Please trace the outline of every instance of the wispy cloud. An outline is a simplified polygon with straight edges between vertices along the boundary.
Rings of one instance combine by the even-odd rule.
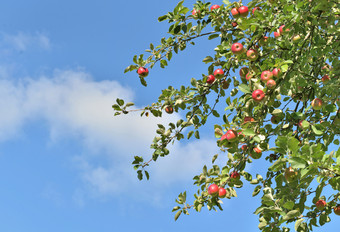
[[[15,34],[0,33],[1,39],[1,44],[8,49],[13,49],[17,51],[23,52],[31,48],[33,49],[37,49],[37,48],[45,50],[49,50],[51,47],[51,45],[49,37],[43,33],[39,32],[33,33],[35,34],[20,32],[18,32]]]

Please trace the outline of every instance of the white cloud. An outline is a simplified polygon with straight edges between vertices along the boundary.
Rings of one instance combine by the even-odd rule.
[[[113,111],[111,107],[117,96],[131,102],[134,98],[134,92],[115,81],[94,81],[88,73],[81,71],[56,71],[52,77],[43,76],[35,79],[31,78],[22,79],[16,82],[5,79],[0,80],[0,136],[1,142],[22,134],[22,129],[25,124],[34,121],[46,121],[52,143],[57,143],[65,137],[81,141],[84,146],[83,156],[78,157],[75,162],[78,166],[82,179],[95,196],[111,196],[121,192],[127,191],[139,184],[131,164],[134,155],[151,154],[149,147],[155,134],[157,123],[166,124],[171,121],[176,121],[180,118],[177,114],[167,115],[161,118],[147,117],[140,117],[139,113],[113,117]],[[162,186],[184,180],[189,180],[200,171],[205,162],[210,162],[211,158],[217,151],[216,142],[202,139],[188,144],[177,144],[171,148],[171,154],[167,157],[159,159],[150,169],[153,183]],[[105,165],[98,164],[98,159],[105,159]],[[75,193],[75,199],[80,199],[80,206],[84,200]],[[99,157],[94,154],[106,154]]]
[[[13,34],[1,33],[1,44],[7,48],[11,48],[21,52],[25,51],[31,48],[35,49],[38,48],[45,50],[49,50],[51,46],[50,39],[44,34],[40,32],[36,32],[35,34],[26,33],[22,32],[17,32],[19,33]]]

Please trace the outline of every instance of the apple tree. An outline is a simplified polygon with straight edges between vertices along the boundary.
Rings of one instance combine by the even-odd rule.
[[[159,21],[166,21],[170,24],[168,38],[162,38],[158,46],[150,45],[145,54],[133,57],[133,64],[126,68],[125,72],[137,71],[141,84],[147,87],[147,76],[152,74],[148,72],[156,65],[165,68],[174,55],[185,50],[187,46],[195,45],[195,39],[202,37],[220,41],[212,56],[201,57],[208,70],[201,77],[193,78],[178,89],[171,86],[163,90],[157,101],[140,110],[142,118],[152,113],[155,117],[161,117],[163,113],[181,112],[183,119],[164,125],[159,124],[151,146],[153,153],[147,160],[136,155],[133,164],[139,179],[149,178],[148,166],[169,154],[168,145],[178,140],[200,138],[200,128],[205,125],[209,117],[216,117],[220,119],[220,124],[214,126],[216,144],[222,152],[227,154],[228,160],[224,166],[213,164],[219,155],[212,156],[212,163],[202,167],[202,172],[193,177],[197,190],[192,203],[186,201],[186,192],[179,194],[174,211],[176,221],[181,214],[189,214],[190,210],[201,211],[202,207],[212,210],[222,210],[221,199],[237,197],[237,188],[241,188],[246,182],[254,186],[252,196],[260,194],[261,200],[254,213],[259,217],[259,230],[264,231],[289,231],[286,224],[295,223],[295,231],[310,231],[315,227],[330,222],[332,217],[340,216],[340,151],[339,146],[340,124],[340,28],[338,24],[340,15],[339,2],[335,0],[254,0],[245,5],[241,2],[224,2],[214,3],[198,1],[189,8],[184,6],[184,1],[179,2],[174,10],[158,18]],[[252,163],[255,167],[258,159],[263,159],[269,164],[265,176],[245,171],[246,166]],[[116,115],[131,113],[132,103],[125,103],[123,99],[117,99],[117,104],[112,105]],[[219,103],[226,106],[225,111],[219,112],[216,107]]]

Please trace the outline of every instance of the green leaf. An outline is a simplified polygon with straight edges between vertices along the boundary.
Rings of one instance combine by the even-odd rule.
[[[181,214],[182,213],[182,209],[181,211],[178,211],[175,215],[175,217],[174,218],[176,222],[177,220]]]
[[[116,101],[117,102],[119,106],[123,106],[124,104],[124,100],[117,98]]]
[[[283,206],[285,208],[289,210],[293,209],[295,204],[293,201],[287,201],[289,202],[285,202]]]
[[[291,210],[293,211],[289,211],[284,217],[283,215],[283,220],[286,221],[290,219],[292,219],[300,215],[300,211],[298,210]]]
[[[168,16],[166,15],[162,15],[164,16],[160,16],[158,19],[159,22],[161,22],[167,19]]]
[[[250,87],[249,86],[245,84],[242,84],[237,87],[244,93],[250,93],[251,91],[250,92]]]
[[[301,224],[304,220],[303,218],[299,219],[295,222],[295,231],[298,231],[298,227],[299,228]]]
[[[130,107],[134,105],[134,103],[132,102],[128,102],[127,104],[126,102],[126,107]]]
[[[295,137],[291,137],[288,142],[288,147],[291,152],[292,150],[293,155],[294,154],[298,151],[299,147],[299,142]]]
[[[254,136],[257,134],[253,131],[255,130],[249,129],[245,129],[241,132],[245,135],[248,136]]]
[[[259,194],[260,191],[262,187],[263,186],[260,185],[256,186],[252,194],[253,197]]]
[[[286,64],[282,65],[281,68],[282,72],[286,72],[288,69],[288,65]]]
[[[144,171],[145,175],[147,179],[148,181],[149,179],[149,173],[146,171]]]
[[[215,38],[219,37],[219,34],[213,34],[209,36],[208,39],[209,40],[211,40]]]
[[[324,132],[320,130],[319,130],[314,126],[316,125],[312,125],[311,127],[313,131],[316,135],[320,135],[319,136],[324,134]]]
[[[196,139],[200,139],[199,131],[195,131],[195,134],[194,134],[196,138]]]
[[[139,180],[142,180],[143,178],[142,170],[138,170],[137,173],[138,175],[137,176]]]
[[[307,162],[303,159],[298,157],[295,157],[291,158],[288,160],[292,167],[295,168],[305,168],[307,166]]]
[[[213,57],[209,56],[208,56],[204,58],[203,61],[205,64],[206,64],[213,61]]]

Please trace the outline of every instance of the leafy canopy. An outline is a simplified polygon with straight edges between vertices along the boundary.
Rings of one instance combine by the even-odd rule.
[[[189,204],[186,199],[186,192],[181,193],[176,201],[178,205],[173,208],[176,221],[182,213],[189,214],[189,208],[200,212],[203,206],[209,209],[222,210],[221,202],[223,198],[237,197],[236,189],[242,187],[246,181],[255,186],[252,196],[262,194],[261,201],[254,213],[259,216],[259,230],[264,231],[290,231],[284,226],[289,223],[295,223],[295,231],[311,231],[314,226],[322,226],[340,213],[340,152],[339,145],[340,123],[340,93],[339,28],[338,24],[340,13],[338,0],[253,0],[247,5],[249,13],[244,12],[240,14],[242,3],[224,0],[222,6],[210,8],[215,4],[198,1],[189,9],[183,5],[184,1],[179,2],[172,12],[160,17],[158,21],[169,21],[169,38],[162,38],[159,45],[150,44],[150,48],[146,50],[147,58],[142,54],[133,58],[133,64],[126,68],[125,72],[137,70],[140,66],[151,69],[158,63],[164,69],[175,54],[182,51],[201,36],[209,40],[217,39],[221,42],[214,50],[216,54],[204,58],[203,63],[209,65],[202,77],[192,78],[189,86],[181,86],[178,90],[171,86],[163,90],[157,102],[140,110],[142,118],[151,114],[159,118],[164,113],[183,112],[184,118],[168,125],[159,124],[152,145],[153,153],[148,162],[136,155],[133,164],[140,180],[144,177],[150,179],[146,168],[160,157],[169,155],[168,144],[184,139],[200,138],[200,127],[206,124],[209,117],[220,117],[220,124],[214,126],[217,145],[223,153],[228,153],[228,162],[223,166],[213,165],[219,154],[212,156],[212,165],[206,164],[200,173],[193,178],[198,188],[193,204]],[[257,159],[264,159],[270,164],[265,176],[246,172],[245,168],[250,163],[257,166]],[[126,103],[121,99],[117,99],[117,104],[113,105],[115,115],[126,114],[132,111],[133,103]],[[208,188],[215,185],[223,192],[220,196]],[[142,85],[147,86],[147,74],[139,76]],[[233,47],[234,43],[240,43],[244,48],[236,52]],[[215,109],[218,104],[226,105],[225,111],[219,112]],[[331,190],[327,196],[324,190],[327,186]],[[213,104],[209,103],[208,96],[214,98]],[[239,73],[238,77],[231,77],[233,73]],[[209,75],[216,75],[211,79],[207,80]],[[214,72],[219,68],[220,74]],[[331,151],[330,147],[338,149]]]

